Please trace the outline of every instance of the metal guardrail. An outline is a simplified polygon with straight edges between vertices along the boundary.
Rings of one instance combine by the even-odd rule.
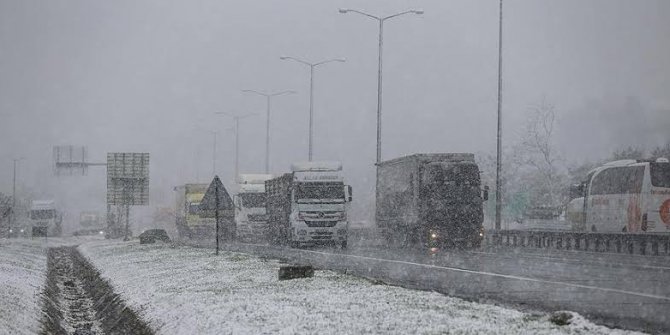
[[[658,256],[670,256],[670,235],[613,233],[568,232],[554,231],[503,230],[489,230],[485,232],[486,245],[493,246],[526,247],[563,250],[589,251],[596,252],[610,252]]]

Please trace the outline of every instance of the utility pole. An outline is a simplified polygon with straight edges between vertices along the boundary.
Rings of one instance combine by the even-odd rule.
[[[378,21],[379,25],[378,48],[378,76],[377,85],[377,144],[376,163],[379,164],[382,158],[381,153],[382,139],[381,135],[382,127],[381,129],[382,113],[382,82],[383,36],[383,32],[384,22],[389,19],[409,14],[421,15],[425,12],[422,10],[410,10],[383,17],[372,15],[358,10],[342,8],[338,11],[343,14],[349,13],[353,13],[368,17]]]
[[[216,153],[217,139],[217,135],[218,131],[210,131],[211,134],[213,134],[213,163],[212,161],[213,166],[212,175],[216,175]]]
[[[224,115],[229,116],[233,118],[235,122],[235,160],[234,181],[239,175],[239,120],[252,116],[258,115],[259,114],[253,113],[242,115],[236,115],[223,112],[217,112],[214,114],[220,115]]]
[[[309,122],[308,155],[308,161],[312,161],[313,159],[313,114],[314,116],[313,107],[314,77],[314,72],[316,67],[327,63],[336,62],[345,62],[346,60],[342,58],[330,59],[314,63],[308,62],[294,57],[282,56],[279,58],[282,60],[292,60],[299,63],[310,67],[310,88],[309,111]]]
[[[24,159],[22,158],[15,159],[17,158],[13,159],[13,178],[12,199],[12,206],[9,213],[9,220],[8,218],[9,230],[11,231],[13,223],[14,223],[15,219],[16,195],[16,178],[17,164],[20,160]],[[11,237],[11,232],[10,235]]]
[[[270,139],[270,118],[271,102],[271,98],[276,96],[288,94],[293,94],[297,92],[290,90],[273,93],[267,93],[259,91],[253,90],[241,90],[247,93],[253,93],[262,96],[266,97],[266,142],[265,165],[265,173],[269,174]]]
[[[501,227],[502,193],[501,172],[502,146],[501,140],[502,136],[502,45],[503,23],[503,0],[499,0],[500,9],[499,10],[499,21],[498,66],[498,94],[497,117],[497,148],[496,171],[496,193],[495,216],[495,229],[500,231]]]

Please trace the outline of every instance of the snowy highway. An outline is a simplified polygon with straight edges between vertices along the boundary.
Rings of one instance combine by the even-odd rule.
[[[435,291],[478,301],[493,301],[514,306],[555,310],[564,309],[579,312],[595,321],[612,326],[659,332],[670,332],[670,319],[666,311],[670,306],[670,288],[666,283],[670,282],[670,261],[666,258],[653,258],[629,255],[564,252],[517,251],[510,249],[487,249],[480,251],[432,251],[404,250],[400,252],[388,252],[380,248],[354,248],[345,252],[338,250],[302,250],[277,248],[264,245],[238,244],[227,247],[232,250],[250,252],[255,254],[287,259],[294,262],[311,264],[316,267],[336,270],[376,279],[406,287]]]

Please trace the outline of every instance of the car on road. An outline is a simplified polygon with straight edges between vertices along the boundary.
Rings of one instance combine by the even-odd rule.
[[[167,243],[171,241],[167,233],[164,229],[150,229],[143,232],[139,235],[140,244],[145,244],[154,243],[157,241],[165,242]]]

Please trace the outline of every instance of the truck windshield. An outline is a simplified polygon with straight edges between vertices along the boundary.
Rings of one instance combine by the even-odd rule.
[[[670,188],[670,163],[651,163],[650,168],[651,180],[652,186],[659,187]]]
[[[193,215],[198,215],[200,214],[200,210],[199,209],[200,203],[198,202],[193,202],[188,205],[188,214]]]
[[[241,199],[242,206],[248,208],[254,208],[265,207],[266,203],[266,193],[240,193],[239,195]]]
[[[331,182],[329,183],[311,182],[309,183],[299,183],[296,189],[296,198],[297,202],[344,202],[344,184]]]
[[[438,164],[430,164],[425,167],[422,180],[423,193],[431,198],[439,201],[456,202],[472,202],[474,197],[480,198],[480,179],[477,165],[471,164],[453,165],[453,166]]]
[[[54,216],[54,212],[56,212],[52,209],[49,209],[45,210],[31,210],[31,219],[36,220],[45,220],[52,219]]]

